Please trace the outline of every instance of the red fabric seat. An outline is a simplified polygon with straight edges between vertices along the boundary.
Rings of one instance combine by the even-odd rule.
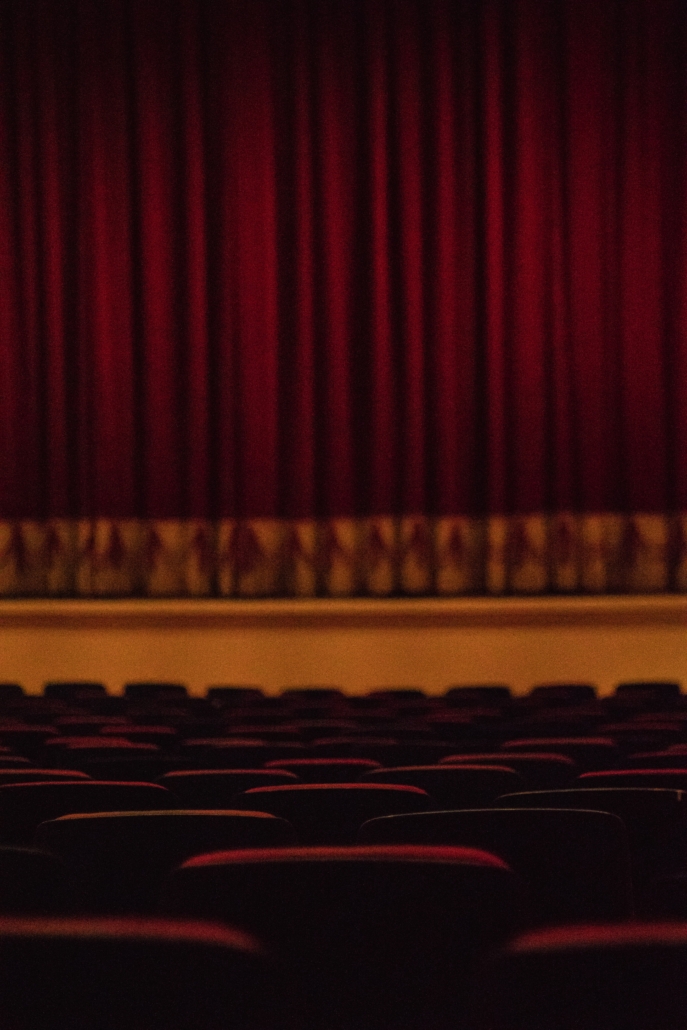
[[[605,787],[531,792],[504,796],[495,803],[495,807],[570,808],[611,812],[621,818],[627,827],[631,851],[636,910],[639,915],[651,915],[651,896],[657,879],[687,871],[687,794],[676,790],[627,787]]]
[[[0,768],[0,786],[5,785],[33,782],[79,780],[86,780],[91,779],[81,770],[67,769],[43,768],[29,765],[24,768]]]
[[[672,769],[633,769],[611,770],[603,772],[590,772],[580,775],[576,785],[582,788],[609,787],[636,787],[659,788],[678,790],[687,790],[687,760],[684,768],[676,767]]]
[[[158,809],[176,807],[176,800],[172,794],[159,785],[147,783],[108,782],[82,779],[78,780],[27,783],[0,786],[0,839],[3,843],[14,844],[30,843],[36,828],[43,821],[70,813],[92,811],[107,811],[129,809]]]
[[[687,1022],[687,923],[582,926],[534,931],[516,939],[493,959],[476,985],[477,1027],[495,1030],[683,1030]]]
[[[363,824],[358,834],[359,844],[411,844],[474,847],[499,855],[528,885],[533,917],[537,923],[569,922],[594,919],[623,919],[634,915],[630,853],[626,828],[620,818],[607,812],[549,809],[488,809],[426,812],[377,818]]]
[[[507,755],[510,751],[521,752],[543,751],[561,754],[572,758],[579,766],[582,771],[611,768],[616,765],[620,756],[620,752],[615,741],[607,737],[585,736],[581,737],[567,736],[557,737],[534,737],[513,739],[503,743],[502,749]]]
[[[233,800],[237,794],[254,787],[295,784],[299,782],[299,776],[280,767],[260,769],[199,769],[167,772],[159,778],[159,782],[173,793],[185,806],[193,808],[231,808]]]
[[[469,764],[453,766],[444,765],[410,766],[371,771],[361,777],[362,782],[412,785],[425,790],[436,803],[435,808],[471,808],[489,804],[504,793],[510,793],[524,788],[526,782],[519,774],[505,765],[477,765]]]
[[[206,912],[257,934],[288,963],[294,979],[311,1004],[310,1026],[362,1026],[372,1030],[446,1030],[460,1026],[468,980],[479,955],[511,935],[526,919],[518,879],[501,860],[476,850],[457,848],[386,847],[327,847],[221,853],[194,858],[172,873],[162,900],[165,912],[191,918]]]
[[[321,758],[306,758],[302,759],[273,760],[265,764],[267,769],[279,769],[288,771],[296,775],[300,781],[311,783],[352,782],[370,771],[380,768],[379,763],[371,759]]]
[[[285,786],[251,788],[235,797],[232,807],[269,812],[285,819],[295,827],[300,843],[305,845],[354,843],[359,828],[367,819],[382,815],[424,810],[434,807],[433,801],[425,791],[411,786],[352,783],[345,784],[301,784]]]
[[[72,871],[75,883],[75,902],[86,912],[133,913],[154,913],[165,876],[177,865],[194,855],[224,849],[293,846],[296,842],[295,829],[284,820],[263,812],[195,810],[149,811],[104,812],[68,815],[41,823],[35,833],[35,844],[61,857]]]
[[[503,752],[493,752],[449,755],[442,759],[439,764],[504,764],[518,772],[523,778],[528,788],[532,790],[565,788],[573,786],[577,773],[577,767],[574,761],[567,756],[542,752],[522,752],[512,749],[505,758]]]
[[[34,847],[0,846],[0,916],[15,915],[68,915],[73,909],[73,886],[67,865],[54,853]]]
[[[17,1030],[224,1030],[276,1030],[290,1024],[283,982],[256,940],[243,933],[223,927],[156,919],[13,919],[0,919],[0,1025]]]
[[[284,741],[277,742],[254,738],[236,737],[191,738],[182,742],[178,751],[179,758],[193,762],[196,768],[242,768],[259,767],[271,759],[307,756],[303,743]]]

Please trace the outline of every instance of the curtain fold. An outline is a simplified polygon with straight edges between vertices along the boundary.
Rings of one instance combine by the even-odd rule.
[[[266,596],[673,591],[687,590],[687,11],[682,0],[283,0],[21,0],[6,0],[0,10],[0,594]]]

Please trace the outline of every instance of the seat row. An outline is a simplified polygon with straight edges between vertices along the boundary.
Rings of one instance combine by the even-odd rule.
[[[473,927],[462,923],[462,948],[456,948],[456,934],[443,941],[430,940],[432,968],[412,932],[425,928],[394,916],[384,931],[401,928],[401,938],[379,937],[380,923],[373,921],[375,954],[362,948],[346,974],[328,978],[327,961],[334,957],[329,950],[314,966],[326,978],[305,1002],[298,981],[251,935],[215,923],[168,919],[0,919],[0,1023],[15,1030],[83,1030],[87,1028],[151,1030],[299,1030],[327,1026],[408,1027],[433,1024],[479,1030],[683,1030],[687,1005],[687,923],[601,924],[526,932],[484,952],[484,922],[476,928],[477,939],[468,936]],[[447,1009],[441,1010],[448,982],[455,986]],[[396,963],[400,947],[409,942],[416,945]],[[466,856],[455,857],[474,875]]]
[[[95,781],[85,777],[36,781],[0,786],[0,912],[155,913],[168,876],[182,862],[207,852],[268,850],[276,862],[290,849],[377,847],[465,847],[487,851],[503,860],[518,877],[527,900],[527,925],[546,925],[577,920],[667,916],[687,918],[687,793],[678,789],[636,787],[583,787],[554,791],[522,791],[483,801],[480,807],[442,808],[424,789],[402,784],[302,784],[252,788],[238,793],[222,808],[192,808],[162,784]]]
[[[643,686],[622,709],[617,732],[580,734],[580,727],[610,727],[603,701],[566,695],[523,704],[501,690],[457,704],[432,701],[409,691],[371,699],[343,718],[340,697],[323,690],[290,702],[249,699],[109,698],[102,694],[6,699],[0,705],[0,1026],[18,1027],[206,1027],[392,1030],[553,1028],[641,1027],[659,989],[664,1000],[652,1027],[682,1026],[683,981],[662,977],[657,962],[670,962],[678,973],[686,965],[687,919],[687,754],[681,693]],[[612,972],[631,1000],[617,1000],[593,969]],[[524,735],[525,726],[559,732]],[[122,975],[105,977],[102,962]],[[124,700],[118,713],[102,710]]]

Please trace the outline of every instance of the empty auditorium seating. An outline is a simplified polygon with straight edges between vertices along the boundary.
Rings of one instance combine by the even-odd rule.
[[[86,780],[91,779],[82,770],[68,769],[42,768],[29,765],[21,768],[0,768],[0,785],[6,785],[33,782]]]
[[[175,807],[175,797],[164,788],[155,784],[94,781],[86,778],[79,780],[53,780],[0,786],[0,842],[8,844],[31,843],[35,829],[40,823],[69,813],[134,809],[161,809]]]
[[[99,681],[49,681],[44,686],[43,695],[47,698],[76,702],[102,697],[107,693],[104,684]]]
[[[65,862],[53,852],[35,847],[0,846],[0,916],[15,915],[68,915],[74,908],[73,887],[70,870]]]
[[[294,826],[301,844],[345,844],[354,842],[359,828],[363,823],[374,816],[424,810],[434,807],[431,797],[422,789],[411,786],[392,784],[351,783],[347,784],[302,784],[283,786],[250,788],[235,797],[234,807],[268,812],[286,819]]]
[[[629,845],[625,827],[621,819],[607,812],[552,809],[492,809],[429,812],[381,817],[365,822],[357,835],[360,844],[402,844],[447,845],[479,848],[499,856],[520,876],[528,887],[533,919],[539,923],[548,923],[627,918],[634,913]]]
[[[172,683],[164,681],[138,681],[125,683],[124,694],[127,699],[139,701],[168,702],[187,699],[188,694],[186,686],[180,683]]]
[[[232,769],[171,771],[160,777],[160,783],[175,794],[181,802],[190,807],[222,808],[231,807],[236,795],[253,787],[286,785],[299,782],[299,777],[294,773],[280,768],[258,769]]]
[[[514,941],[493,959],[476,989],[477,1026],[484,1030],[582,1030],[648,1030],[677,1030],[684,1027],[687,1008],[687,923],[662,924],[647,923],[557,928],[532,932]]]
[[[148,811],[104,812],[68,815],[41,823],[37,828],[34,839],[38,846],[64,859],[72,874],[74,885],[74,903],[85,912],[154,912],[165,876],[177,865],[189,857],[205,852],[240,848],[279,847],[296,844],[296,835],[292,826],[284,820],[266,813],[244,811],[177,810],[173,811]]]
[[[460,765],[412,766],[374,770],[363,774],[362,781],[372,783],[405,784],[418,787],[426,791],[436,803],[435,808],[471,808],[489,804],[502,794],[514,792],[524,787],[524,778],[505,765],[487,765],[465,764]]]
[[[0,703],[6,703],[11,700],[23,699],[25,697],[25,693],[21,684],[14,682],[0,682]]]
[[[231,737],[196,738],[183,741],[180,748],[181,757],[186,758],[207,768],[246,768],[252,765],[261,766],[270,759],[295,757],[306,754],[304,745],[298,741],[269,742],[259,738],[244,738],[237,736]]]
[[[477,685],[469,685],[451,686],[447,688],[445,695],[447,702],[452,705],[493,704],[499,706],[507,705],[511,698],[511,690],[507,685],[499,684],[481,684]]]
[[[596,688],[590,684],[574,683],[536,684],[529,693],[528,698],[533,704],[556,705],[574,705],[596,700]]]
[[[610,768],[616,765],[620,756],[618,745],[614,739],[606,737],[580,737],[572,736],[521,738],[504,742],[503,751],[507,755],[512,751],[532,752],[541,751],[561,754],[572,758],[578,765],[581,771]]]
[[[572,786],[577,774],[577,767],[574,761],[567,756],[542,752],[523,752],[513,749],[505,757],[503,752],[474,753],[449,755],[441,759],[440,764],[505,764],[520,774],[529,789],[554,789]]]
[[[521,697],[500,684],[457,686],[436,697],[411,686],[352,697],[335,687],[295,686],[270,697],[255,685],[219,686],[193,698],[181,682],[132,682],[120,697],[107,694],[100,683],[54,681],[41,697],[0,687],[0,959],[3,917],[82,916],[81,926],[98,934],[99,916],[118,914],[129,935],[131,917],[212,918],[227,931],[252,933],[270,959],[283,1011],[276,1021],[287,1030],[450,1030],[474,1030],[477,1018],[494,1019],[492,1030],[509,1030],[520,1009],[479,1014],[473,1002],[483,962],[517,932],[541,926],[572,934],[574,924],[613,924],[619,933],[631,918],[687,920],[687,705],[674,684],[626,684],[613,695],[599,698],[591,684],[543,683]],[[249,1025],[258,1010],[224,999],[223,1023],[202,1011],[193,1026]],[[156,1027],[157,1010],[120,1009],[114,1000],[112,1026]],[[0,1026],[43,1029],[38,1009],[5,1019],[0,969]],[[55,1026],[77,1030],[111,1024],[88,1006],[86,1022]],[[534,1029],[557,1009],[528,1009]],[[260,1026],[277,1027],[267,1014]]]
[[[189,860],[170,876],[164,898],[164,912],[181,917],[218,916],[257,935],[287,961],[293,977],[312,1006],[313,1026],[363,1026],[371,1030],[419,1030],[428,1026],[442,1030],[460,1025],[461,1011],[472,967],[485,950],[510,936],[526,920],[518,880],[503,861],[476,850],[455,848],[385,847],[353,847],[345,848],[308,848],[219,853]]]
[[[678,790],[687,790],[687,760],[684,768],[617,770],[589,772],[580,775],[576,785],[582,788],[621,787],[635,787],[664,788]]]
[[[495,803],[498,807],[567,808],[585,809],[611,812],[621,818],[627,827],[632,859],[635,902],[639,914],[649,914],[651,890],[655,881],[660,878],[687,871],[687,795],[676,790],[628,787],[624,788],[603,787],[526,793],[504,796]]]
[[[0,1025],[17,1030],[85,1030],[89,1027],[109,1030],[191,1030],[274,1030],[289,1025],[289,1007],[282,979],[257,942],[244,933],[213,925],[135,919],[19,918],[0,918]]]
[[[341,782],[350,782],[373,770],[381,768],[379,763],[371,759],[344,759],[307,758],[303,759],[272,760],[266,763],[266,769],[285,770],[297,776],[300,781],[314,783]]]

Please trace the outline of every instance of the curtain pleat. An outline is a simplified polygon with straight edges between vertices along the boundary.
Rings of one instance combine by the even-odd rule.
[[[0,9],[0,596],[367,596],[685,591],[687,584],[687,11],[682,0],[362,0],[343,2],[245,0],[6,0]]]

